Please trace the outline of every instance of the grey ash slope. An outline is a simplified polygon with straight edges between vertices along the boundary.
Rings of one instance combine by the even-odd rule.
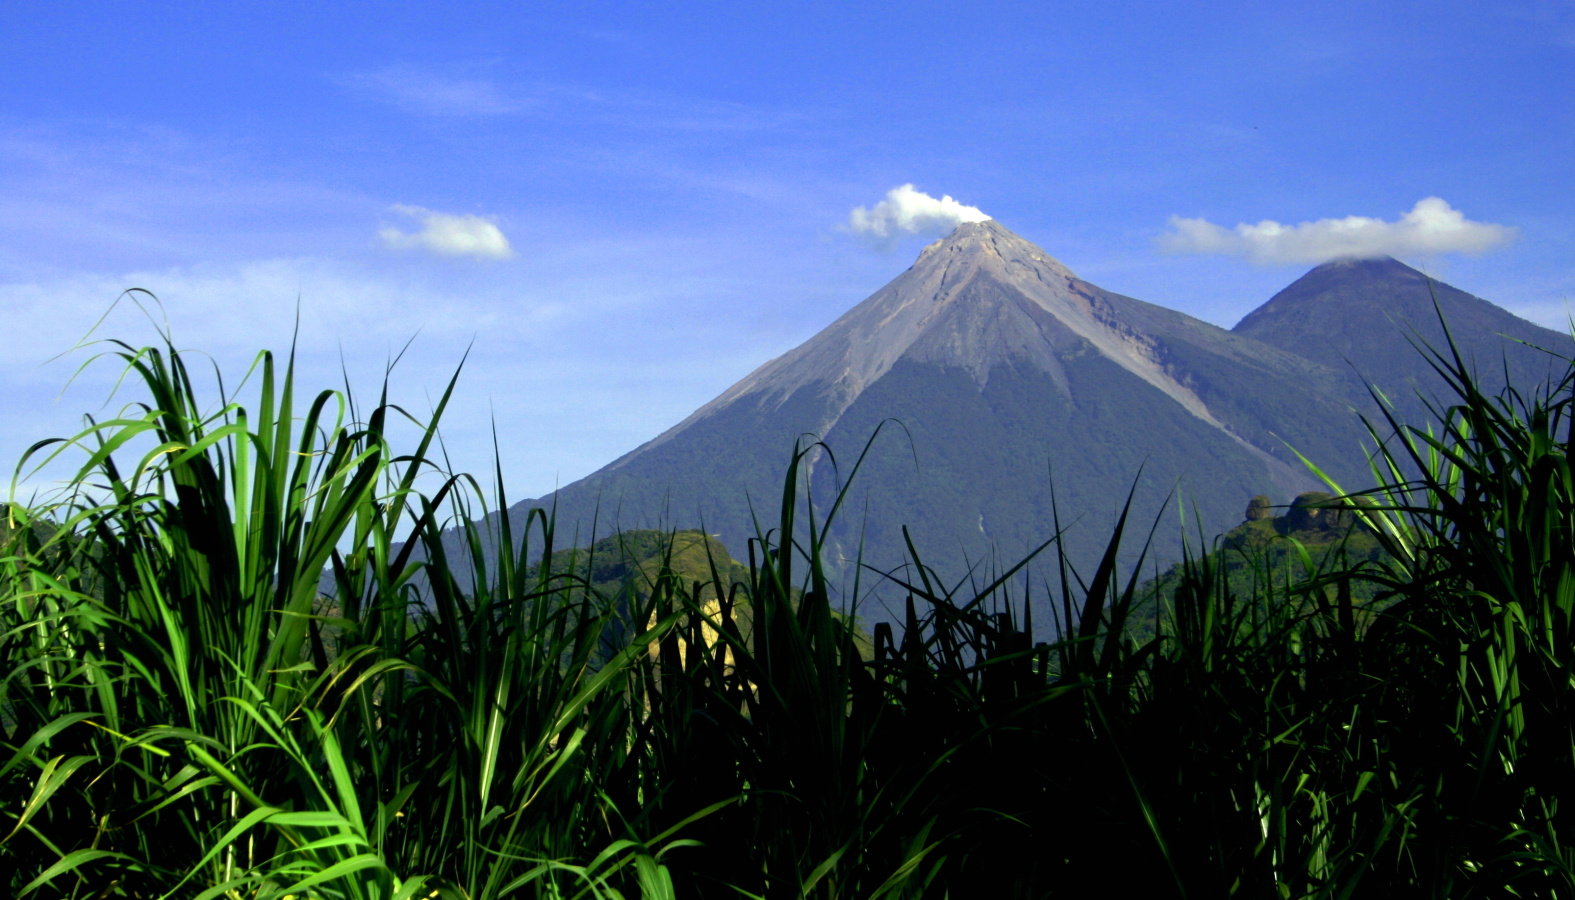
[[[801,346],[765,364],[672,429],[553,496],[517,504],[511,511],[556,503],[562,538],[644,526],[706,527],[740,556],[754,531],[750,502],[767,522],[776,510],[783,472],[796,437],[809,431],[824,437],[845,466],[883,420],[897,419],[906,427],[883,434],[861,479],[839,549],[853,557],[862,526],[865,559],[889,567],[902,559],[901,525],[908,525],[921,551],[951,575],[993,551],[1008,559],[1051,534],[1051,473],[1063,520],[1081,519],[1068,540],[1075,559],[1091,565],[1115,512],[1141,470],[1137,512],[1152,516],[1178,482],[1207,528],[1221,531],[1237,523],[1246,497],[1264,492],[1283,500],[1312,485],[1285,443],[1347,475],[1358,470],[1352,383],[1339,372],[1280,348],[1087,283],[1032,244],[992,221],[965,225],[926,249],[912,267]],[[1161,528],[1161,547],[1173,551],[1176,526]],[[833,469],[822,462],[815,472],[824,484]]]
[[[1446,342],[1440,311],[1464,359],[1473,363],[1486,389],[1495,393],[1503,387],[1505,371],[1518,389],[1529,389],[1564,369],[1544,349],[1568,356],[1575,352],[1570,336],[1528,322],[1489,302],[1441,282],[1431,281],[1425,274],[1389,257],[1374,259],[1342,259],[1318,266],[1241,320],[1232,331],[1296,353],[1342,372],[1346,378],[1374,384],[1397,405],[1403,419],[1418,422],[1425,413],[1417,395],[1443,396],[1444,384],[1411,344],[1416,341],[1444,351]]]

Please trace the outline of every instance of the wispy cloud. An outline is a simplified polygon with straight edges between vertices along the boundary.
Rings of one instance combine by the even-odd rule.
[[[469,256],[484,259],[504,259],[512,257],[514,253],[509,241],[492,220],[476,215],[460,215],[437,212],[414,206],[396,205],[392,208],[395,212],[421,220],[421,229],[414,232],[406,232],[391,226],[380,229],[379,236],[385,246],[395,249],[418,249],[449,256]]]
[[[850,212],[846,230],[866,236],[878,244],[887,245],[902,234],[944,234],[963,222],[981,222],[992,218],[976,207],[964,205],[947,194],[938,199],[917,189],[911,183],[901,185],[888,191],[885,198],[870,208],[860,206]]]
[[[300,382],[315,389],[339,387],[346,372],[358,389],[375,391],[388,363],[418,334],[416,351],[404,356],[395,378],[405,401],[420,409],[425,387],[445,384],[478,334],[489,336],[493,347],[529,341],[533,329],[550,329],[554,320],[527,301],[505,309],[486,281],[465,279],[461,290],[411,271],[389,274],[386,269],[311,258],[273,258],[125,272],[65,272],[44,267],[15,278],[0,271],[0,309],[6,309],[8,325],[29,339],[0,343],[0,390],[7,398],[7,433],[0,435],[0,454],[12,465],[34,440],[77,433],[80,413],[92,412],[104,418],[141,394],[135,377],[118,384],[123,365],[111,356],[86,366],[87,361],[113,348],[97,341],[113,338],[138,346],[159,344],[164,329],[187,356],[207,398],[214,398],[208,360],[225,375],[227,390],[234,390],[263,347],[292,355]],[[467,433],[480,435],[486,424],[486,397],[472,388],[459,418]],[[56,466],[31,482],[41,488],[67,472]],[[472,437],[467,457],[484,462],[486,449]],[[142,287],[158,297],[121,294],[130,286]]]
[[[475,118],[527,115],[649,131],[690,132],[748,132],[779,129],[804,121],[807,116],[801,112],[699,97],[681,96],[626,87],[608,91],[583,85],[451,75],[401,66],[337,76],[334,80],[351,93],[422,117]]]
[[[1509,243],[1519,234],[1517,229],[1497,224],[1471,221],[1439,197],[1426,197],[1395,221],[1358,216],[1322,219],[1288,226],[1269,219],[1253,224],[1241,223],[1230,230],[1201,218],[1170,217],[1170,231],[1160,236],[1158,245],[1168,252],[1241,256],[1260,264],[1315,264],[1342,257],[1421,256],[1448,253],[1479,254]]]
[[[297,335],[304,346],[332,355],[335,345],[350,337],[376,346],[374,356],[418,333],[449,342],[470,336],[489,311],[459,292],[442,292],[423,281],[394,277],[357,266],[310,258],[273,258],[231,263],[218,262],[115,274],[39,271],[20,279],[0,279],[0,303],[14,325],[31,339],[0,344],[0,378],[43,377],[54,382],[59,374],[31,368],[83,340],[103,316],[93,335],[136,342],[156,340],[154,328],[168,318],[178,345],[243,359],[263,345],[281,349]],[[140,298],[149,316],[138,309],[139,296],[120,296],[130,286],[152,291],[159,301]]]
[[[361,93],[419,114],[442,116],[494,116],[520,113],[536,105],[536,99],[507,89],[490,79],[469,77],[455,77],[402,67],[392,67],[370,72],[356,73],[338,78],[339,83],[357,93]]]

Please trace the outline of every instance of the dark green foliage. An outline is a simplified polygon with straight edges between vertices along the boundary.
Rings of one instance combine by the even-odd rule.
[[[1290,532],[1322,530],[1333,530],[1326,527],[1327,513],[1339,514],[1337,507],[1331,508],[1329,493],[1318,491],[1303,492],[1295,498],[1285,517],[1284,529]]]
[[[1253,498],[1247,509],[1247,520],[1222,536],[1204,564],[1224,578],[1233,595],[1243,598],[1263,598],[1267,603],[1284,596],[1289,586],[1317,581],[1332,572],[1357,573],[1366,570],[1375,574],[1392,561],[1378,538],[1349,506],[1372,504],[1365,496],[1336,501],[1325,492],[1304,492],[1278,517],[1262,495]],[[1162,615],[1174,609],[1177,589],[1185,583],[1188,563],[1177,563],[1142,586],[1138,592],[1140,600],[1129,618],[1128,630],[1139,642],[1156,636]],[[1366,578],[1352,578],[1348,588],[1356,601],[1375,601],[1382,592],[1377,582]],[[1335,589],[1326,586],[1324,593],[1332,598]]]
[[[555,551],[547,561],[531,566],[528,577],[534,578],[543,572],[602,597],[638,602],[647,600],[665,577],[691,586],[703,600],[716,597],[714,580],[724,593],[735,585],[749,585],[749,567],[733,559],[715,536],[696,531],[663,531],[652,529],[637,529],[614,534],[586,547]]]
[[[230,402],[206,416],[178,355],[129,349],[124,358],[149,389],[151,411],[96,425],[78,439],[90,457],[69,492],[49,507],[13,508],[0,563],[0,646],[8,720],[0,751],[0,874],[10,895],[235,898],[596,897],[1575,897],[1575,795],[1575,479],[1569,464],[1575,369],[1546,394],[1483,396],[1460,358],[1432,358],[1458,398],[1432,429],[1403,431],[1373,460],[1378,489],[1350,498],[1336,484],[1277,518],[1256,519],[1170,572],[1152,634],[1134,628],[1152,527],[1131,492],[1094,564],[1079,571],[1062,545],[1063,507],[1052,502],[1038,565],[1058,570],[1050,600],[1024,564],[982,568],[963,591],[938,580],[909,542],[909,565],[895,575],[902,630],[878,625],[868,652],[830,593],[829,544],[887,451],[878,442],[842,465],[843,489],[825,493],[807,469],[822,447],[796,444],[772,519],[757,520],[742,570],[705,535],[636,533],[575,552],[555,549],[553,516],[537,510],[517,536],[508,517],[486,516],[475,481],[445,475],[430,498],[413,489],[432,431],[413,453],[395,458],[383,442],[386,400],[361,418],[327,393],[296,423],[289,375],[276,387],[269,358],[254,411]],[[1063,639],[1035,646],[1032,618],[1049,607]],[[317,590],[324,564],[334,573],[331,604]],[[128,469],[113,459],[134,446],[147,451]]]
[[[1272,501],[1265,495],[1255,495],[1249,502],[1245,515],[1246,521],[1257,521],[1272,518]]]

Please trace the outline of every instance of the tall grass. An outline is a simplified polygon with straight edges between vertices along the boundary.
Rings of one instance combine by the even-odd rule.
[[[386,443],[387,418],[400,412],[383,399],[359,422],[346,395],[323,391],[302,415],[295,410],[292,366],[279,377],[271,355],[259,358],[257,403],[250,410],[230,400],[206,413],[179,353],[126,347],[120,356],[149,392],[140,414],[94,424],[59,448],[40,444],[31,454],[79,449],[88,456],[66,494],[42,510],[12,506],[4,595],[8,759],[3,770],[11,826],[2,846],[14,891],[130,895],[415,897],[437,890],[468,897],[495,897],[529,884],[550,892],[568,883],[604,892],[606,879],[632,866],[640,882],[661,882],[653,850],[626,843],[631,827],[604,816],[605,800],[589,771],[615,768],[628,751],[620,682],[639,641],[606,660],[597,639],[612,613],[585,600],[574,610],[555,603],[544,573],[531,584],[518,560],[504,555],[476,590],[460,595],[442,557],[440,506],[466,480],[445,476],[431,499],[415,492],[451,383],[413,453],[397,457]],[[153,445],[127,469],[113,455],[140,440]],[[324,569],[332,571],[332,603],[321,592]],[[638,640],[659,638],[668,622]],[[430,561],[411,561],[422,545]]]
[[[1432,355],[1458,395],[1430,429],[1376,426],[1375,489],[1345,502],[1386,547],[1386,562],[1344,563],[1337,553],[1241,590],[1218,551],[1188,555],[1152,638],[1125,627],[1145,588],[1115,562],[1132,525],[1123,514],[1095,571],[1076,573],[1053,537],[1036,565],[1056,570],[1057,642],[1033,645],[1025,561],[966,591],[938,583],[917,552],[891,579],[908,591],[904,628],[876,627],[871,651],[835,602],[821,557],[842,497],[817,510],[802,479],[815,446],[793,448],[776,517],[758,524],[747,580],[716,559],[707,581],[664,567],[610,595],[591,586],[582,555],[555,555],[552,511],[511,522],[500,475],[489,485],[444,471],[430,452],[453,382],[407,453],[390,448],[388,397],[361,411],[346,392],[323,392],[297,411],[292,366],[259,356],[251,407],[229,396],[207,409],[178,352],[121,346],[119,356],[147,393],[142,407],[28,455],[84,457],[68,489],[48,503],[7,506],[0,592],[4,738],[0,751],[0,878],[13,896],[237,897],[1045,897],[1115,893],[1201,897],[1575,896],[1569,795],[1575,774],[1571,615],[1575,610],[1575,486],[1568,466],[1574,372],[1540,392],[1483,397],[1461,359]]]

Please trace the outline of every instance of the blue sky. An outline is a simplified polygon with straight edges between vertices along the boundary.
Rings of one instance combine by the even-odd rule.
[[[1393,223],[1427,197],[1500,232],[1476,254],[1417,251],[1404,259],[1543,324],[1559,326],[1575,289],[1575,3],[1394,3],[258,4],[15,3],[0,9],[0,302],[8,335],[0,345],[0,451],[9,462],[36,438],[66,433],[104,403],[115,371],[98,365],[60,393],[86,353],[48,361],[77,342],[127,286],[158,292],[181,345],[206,351],[232,371],[261,347],[286,347],[299,298],[304,375],[331,387],[343,361],[360,391],[374,391],[387,358],[416,337],[394,376],[395,397],[419,408],[472,348],[446,434],[456,464],[487,470],[495,420],[513,496],[534,496],[588,473],[669,426],[765,360],[794,346],[904,269],[931,234],[877,243],[848,231],[849,214],[902,184],[978,207],[1099,285],[1228,326],[1309,267],[1234,236],[1237,223],[1300,223],[1358,215]],[[1223,226],[1221,245],[1177,244],[1173,216]],[[148,342],[152,329],[123,304],[98,334]],[[443,234],[480,239],[463,254]]]

